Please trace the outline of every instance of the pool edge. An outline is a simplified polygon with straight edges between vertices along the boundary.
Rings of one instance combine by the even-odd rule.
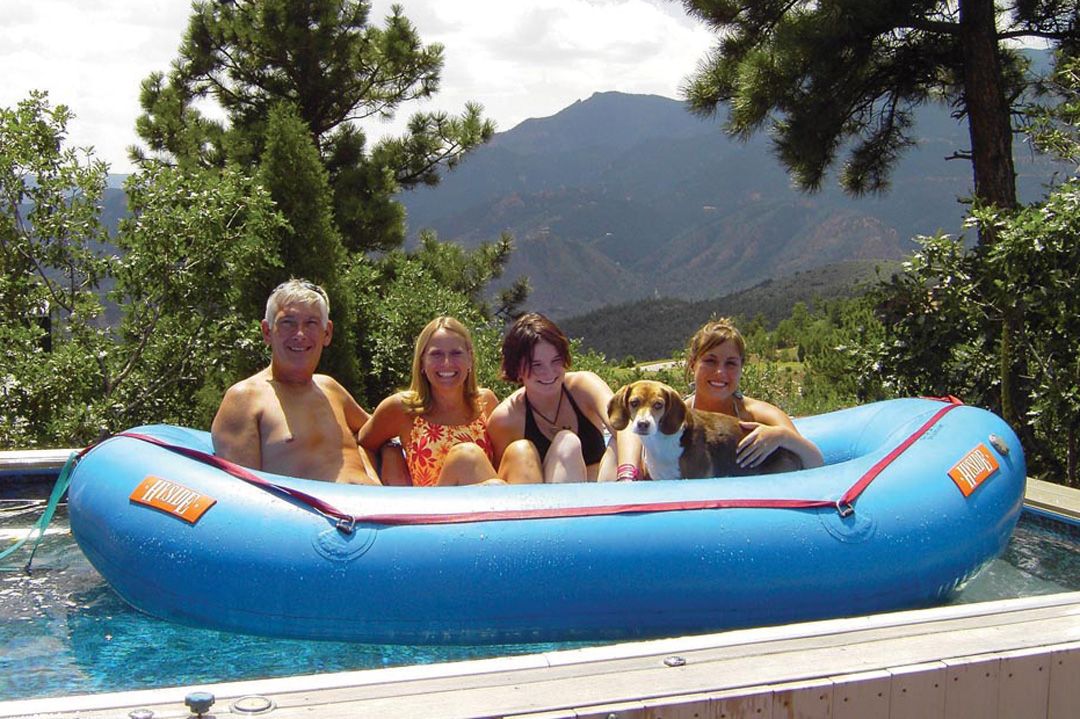
[[[1070,690],[1080,663],[1080,592],[1067,593],[742,630],[502,658],[102,694],[0,702],[0,717],[25,716],[75,717],[116,716],[147,708],[157,716],[184,716],[184,696],[193,690],[209,691],[218,698],[212,714],[222,716],[240,696],[266,696],[278,707],[264,717],[312,716],[312,705],[325,705],[324,716],[415,715],[437,695],[453,701],[456,708],[437,715],[451,717],[579,717],[585,714],[632,719],[651,717],[661,706],[704,709],[720,701],[790,701],[793,682],[813,689],[807,697],[849,691],[869,680],[887,687],[910,681],[916,674],[942,692],[941,701],[966,675],[960,668],[978,668],[968,679],[987,687],[985,679],[1015,678],[1015,666],[1039,665],[1031,675],[1044,683],[1043,695],[1051,701],[1055,660],[1066,668],[1056,673],[1067,678]],[[700,671],[714,665],[705,679],[685,676],[689,666]],[[639,678],[627,685],[626,678],[635,673]],[[1057,702],[1072,700],[1063,691]]]
[[[277,707],[261,717],[311,716],[311,705],[324,705],[323,714],[345,716],[403,715],[441,706],[440,716],[471,717],[502,716],[545,718],[617,715],[619,719],[651,718],[660,707],[714,712],[721,703],[770,709],[775,701],[790,709],[794,703],[838,702],[853,710],[852,699],[863,703],[864,711],[875,711],[874,697],[906,696],[908,688],[946,708],[962,692],[966,702],[1009,702],[1014,695],[1044,703],[1049,716],[1077,715],[1080,703],[1072,685],[1080,664],[1080,592],[1067,593],[647,641],[503,658],[114,693],[0,702],[0,717],[29,716],[71,717],[117,716],[148,708],[157,716],[187,716],[183,696],[194,689],[211,691],[218,697],[212,715],[229,714],[232,700],[256,693],[273,699]],[[1080,491],[1029,478],[1024,505],[1074,522],[1080,521]],[[690,674],[715,667],[715,681]],[[933,643],[933,650],[919,648],[912,635]],[[854,646],[865,653],[864,658],[850,657]],[[806,667],[805,657],[818,657],[814,667]]]

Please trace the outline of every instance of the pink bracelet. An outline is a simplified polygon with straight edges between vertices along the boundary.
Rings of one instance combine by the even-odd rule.
[[[617,466],[616,481],[633,481],[637,479],[639,474],[638,469],[635,465],[627,463],[628,464],[622,464]]]

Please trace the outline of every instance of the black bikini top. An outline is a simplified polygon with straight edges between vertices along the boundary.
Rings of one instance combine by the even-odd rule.
[[[600,462],[606,449],[606,444],[602,431],[586,418],[579,408],[572,395],[564,385],[561,390],[569,400],[577,419],[578,427],[577,435],[581,443],[583,457],[586,467]],[[525,392],[525,419],[524,438],[532,442],[536,448],[542,463],[551,444],[551,440],[541,432],[534,418],[532,408]]]

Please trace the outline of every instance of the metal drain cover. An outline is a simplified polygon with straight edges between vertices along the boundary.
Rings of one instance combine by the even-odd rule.
[[[230,709],[235,712],[250,715],[265,713],[271,711],[274,707],[274,703],[269,699],[265,697],[257,695],[252,695],[239,698],[232,703]]]

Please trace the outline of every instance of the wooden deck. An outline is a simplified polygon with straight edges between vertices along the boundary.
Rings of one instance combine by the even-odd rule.
[[[549,719],[704,719],[806,717],[812,719],[949,719],[1080,718],[1080,592],[1007,600],[499,659],[307,676],[250,682],[53,699],[0,702],[0,716],[123,717],[138,709],[151,710],[156,719],[189,716],[183,696],[196,689],[213,692],[218,701],[207,716],[243,715],[233,704],[240,697],[259,695],[273,703],[273,709],[258,715],[275,718],[411,717]],[[1080,491],[1030,480],[1027,501],[1033,506],[1080,518]]]
[[[1025,504],[1032,507],[1048,511],[1080,521],[1080,491],[1061,485],[1028,478],[1025,494]]]

